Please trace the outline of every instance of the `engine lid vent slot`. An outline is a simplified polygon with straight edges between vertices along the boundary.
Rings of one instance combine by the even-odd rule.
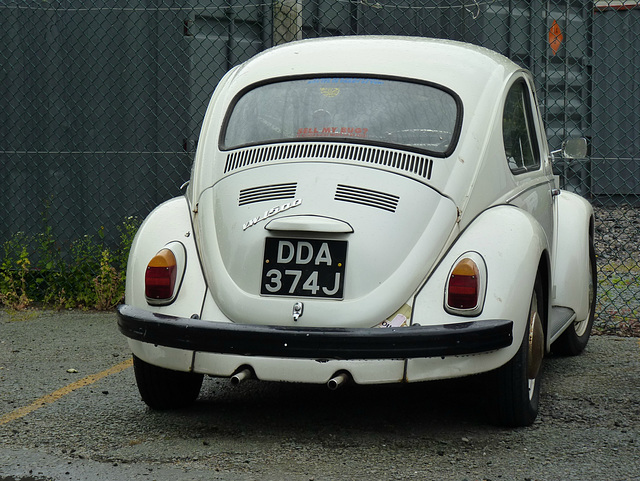
[[[391,212],[395,212],[399,201],[399,196],[365,188],[338,184],[335,195],[334,200],[353,203],[376,208]]]
[[[290,144],[281,144],[247,148],[230,152],[227,156],[224,174],[240,168],[273,161],[310,159],[319,160],[337,160],[359,162],[384,166],[391,169],[410,173],[430,180],[433,166],[433,160],[423,155],[378,147],[336,143],[313,143],[302,142]]]
[[[289,183],[275,184],[242,189],[239,194],[239,206],[265,201],[288,199],[294,198],[296,193],[297,183]]]

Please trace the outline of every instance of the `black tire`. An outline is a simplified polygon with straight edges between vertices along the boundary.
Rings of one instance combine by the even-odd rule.
[[[133,355],[133,363],[136,381],[142,400],[151,408],[157,410],[177,409],[185,407],[193,403],[198,397],[202,384],[204,375],[200,374],[170,370],[152,365]]]
[[[517,353],[508,363],[495,371],[496,381],[495,387],[497,395],[497,420],[500,425],[507,427],[521,427],[531,425],[536,419],[538,412],[541,378],[541,363],[544,352],[544,333],[542,329],[542,320],[540,316],[545,314],[540,312],[539,307],[544,305],[544,300],[541,281],[537,277],[532,295],[525,334]],[[530,333],[532,329],[532,325],[536,325],[533,329],[535,341],[530,341]],[[536,354],[534,357],[530,355],[530,345]],[[539,317],[534,323],[535,316]],[[529,373],[530,369],[533,373]]]
[[[552,350],[555,354],[571,356],[576,356],[583,352],[589,340],[592,328],[594,322],[597,296],[597,273],[595,253],[592,240],[590,244],[589,261],[589,272],[590,276],[589,283],[589,300],[590,304],[588,318],[584,320],[572,323],[552,345]]]

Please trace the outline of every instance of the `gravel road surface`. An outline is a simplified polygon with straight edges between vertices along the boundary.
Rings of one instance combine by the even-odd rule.
[[[489,422],[487,396],[482,378],[401,386],[347,386],[332,393],[326,387],[248,381],[234,388],[227,380],[206,378],[200,398],[192,409],[175,412],[152,412],[141,402],[136,388],[125,338],[117,332],[115,313],[55,312],[27,311],[18,314],[0,311],[0,481],[89,480],[291,480],[295,481],[348,480],[640,480],[640,339],[595,335],[584,354],[575,358],[549,357],[545,362],[540,415],[534,426],[522,429],[500,429]]]

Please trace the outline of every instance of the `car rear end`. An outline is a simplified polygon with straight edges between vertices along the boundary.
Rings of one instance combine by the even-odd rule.
[[[503,348],[512,346],[513,322],[506,317],[478,317],[487,276],[480,257],[460,257],[451,250],[452,242],[460,235],[458,197],[464,197],[478,164],[450,158],[458,150],[463,123],[463,102],[455,90],[445,86],[445,75],[436,68],[433,81],[411,74],[410,58],[423,47],[436,53],[446,42],[415,47],[412,41],[343,39],[341,44],[357,50],[379,43],[391,61],[379,70],[371,52],[352,66],[348,56],[314,62],[313,52],[321,52],[329,40],[282,47],[230,72],[213,95],[202,129],[185,209],[190,227],[183,240],[189,253],[182,271],[197,270],[175,283],[183,291],[195,286],[205,291],[200,304],[182,302],[182,292],[168,299],[144,299],[129,288],[130,298],[138,299],[119,309],[121,327],[138,358],[162,368],[243,379],[252,376],[264,380],[327,383],[333,387],[350,378],[359,383],[383,383],[461,376],[499,366],[510,358]],[[416,317],[413,306],[417,294],[437,300]],[[155,232],[163,239],[173,223],[157,214]],[[433,360],[420,365],[412,379],[407,376],[407,359]],[[426,282],[436,269],[444,271],[428,292],[424,295]],[[298,63],[288,63],[307,45],[311,50]],[[463,47],[449,45],[462,59],[466,55]],[[450,265],[440,266],[444,255],[454,255]],[[131,268],[131,284],[138,275],[139,268]]]

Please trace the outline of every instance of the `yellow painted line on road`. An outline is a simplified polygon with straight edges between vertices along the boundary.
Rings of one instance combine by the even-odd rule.
[[[0,426],[21,418],[41,408],[46,406],[71,393],[81,388],[92,384],[110,375],[118,373],[132,366],[133,362],[131,358],[117,365],[115,365],[108,369],[98,373],[88,376],[55,391],[40,398],[28,405],[17,409],[0,417]]]

